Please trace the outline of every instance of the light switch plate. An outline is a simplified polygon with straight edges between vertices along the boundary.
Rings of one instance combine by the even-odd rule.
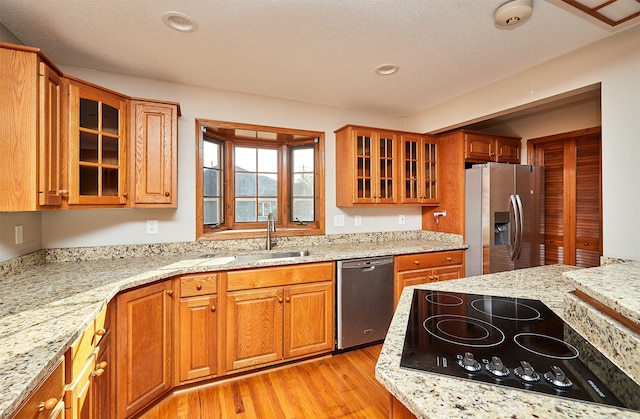
[[[361,215],[355,215],[354,220],[354,225],[357,226],[361,226],[362,224],[362,220]]]

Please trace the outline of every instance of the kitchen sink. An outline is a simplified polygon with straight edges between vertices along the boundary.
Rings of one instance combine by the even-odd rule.
[[[264,253],[256,253],[250,254],[236,255],[235,258],[237,262],[248,262],[273,259],[292,258],[308,256],[310,254],[306,249],[301,251],[284,251]]]

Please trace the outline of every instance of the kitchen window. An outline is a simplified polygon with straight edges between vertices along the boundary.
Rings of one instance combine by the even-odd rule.
[[[267,217],[271,212],[276,219],[277,236],[291,236],[324,234],[324,134],[319,132],[206,120],[196,120],[198,132],[197,163],[198,170],[196,186],[197,192],[196,218],[198,239],[214,239],[260,237],[265,234]]]

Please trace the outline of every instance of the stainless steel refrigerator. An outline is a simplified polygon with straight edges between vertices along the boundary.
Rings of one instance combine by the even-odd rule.
[[[465,201],[465,241],[469,245],[465,259],[467,276],[472,276],[543,265],[544,261],[544,167],[498,163],[489,163],[473,166],[466,170]]]

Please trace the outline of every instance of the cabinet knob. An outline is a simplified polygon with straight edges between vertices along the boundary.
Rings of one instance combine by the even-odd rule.
[[[69,193],[69,191],[65,189],[60,189],[58,192],[59,195],[68,195]]]
[[[168,192],[166,192],[164,193],[165,197],[169,197],[170,195],[170,193]]]
[[[174,294],[173,290],[167,290],[166,292],[168,296],[173,296],[173,292]]]
[[[286,297],[285,301],[288,303],[289,301],[290,303],[290,297]]]
[[[108,365],[107,361],[103,361],[98,364],[98,368],[105,369],[106,369],[107,365]]]
[[[217,306],[213,305],[211,307],[211,312],[215,312],[216,311],[216,307]]]
[[[585,247],[589,245],[589,243],[588,242],[584,242],[584,245]]]
[[[104,336],[106,333],[106,329],[102,328],[97,330],[96,330],[94,334],[95,335],[100,336]]]
[[[97,368],[93,371],[92,371],[91,375],[95,377],[99,377],[104,374],[105,370],[102,368]]]
[[[446,260],[450,262],[451,260],[452,262],[452,258],[451,257],[447,257]]]
[[[435,281],[438,281],[439,280],[438,276],[434,276],[431,278]]]
[[[45,401],[41,402],[40,402],[38,411],[39,410],[41,412],[45,410],[52,410],[58,403],[58,399],[54,398],[51,398]]]
[[[126,192],[122,193],[122,196],[125,198],[129,197],[128,196],[128,194],[129,193]]]
[[[419,265],[420,263],[420,261],[416,260],[414,262],[415,265]]]
[[[283,302],[283,298],[280,296],[279,295],[278,300],[281,304]]]
[[[197,290],[201,290],[202,289],[202,285],[200,284],[199,283],[196,287]]]
[[[548,240],[552,243],[554,242],[554,239],[552,238]]]

